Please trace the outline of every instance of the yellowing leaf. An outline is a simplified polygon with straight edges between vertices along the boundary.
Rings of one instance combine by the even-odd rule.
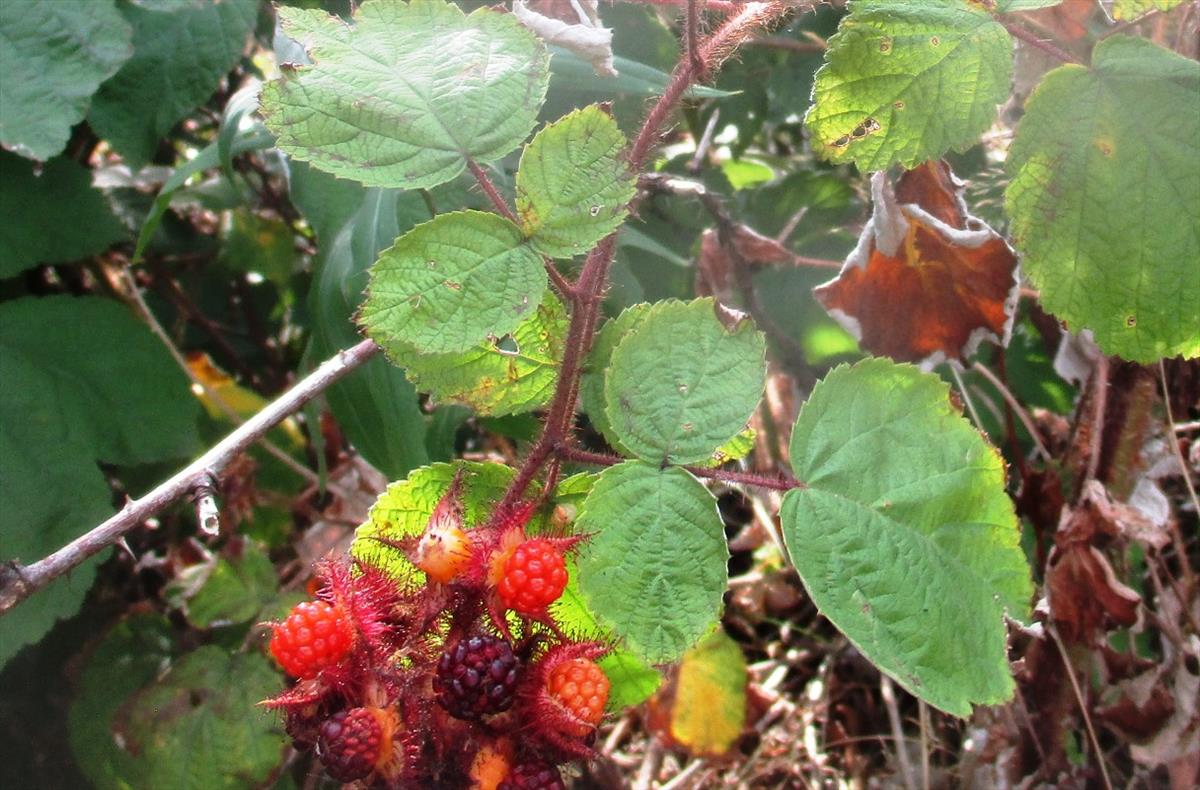
[[[741,734],[746,722],[747,671],[743,654],[739,646],[722,631],[718,631],[685,654],[681,663],[670,716],[670,733],[676,741],[697,756],[719,757],[729,752]]]

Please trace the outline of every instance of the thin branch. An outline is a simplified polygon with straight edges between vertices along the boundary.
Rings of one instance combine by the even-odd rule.
[[[516,214],[499,193],[497,189],[490,179],[485,170],[472,159],[468,158],[467,163],[468,167],[483,191],[487,196],[492,204],[500,214],[514,223],[519,224],[519,220]]]
[[[682,466],[696,477],[729,483],[752,486],[778,491],[789,491],[795,489],[808,487],[803,482],[782,477],[714,468],[691,466]],[[630,460],[622,457],[605,453],[598,453],[562,445],[554,450],[555,454],[562,459],[571,462],[596,466],[611,466]]]
[[[979,431],[986,435],[986,430],[982,421],[976,409],[956,364],[950,362],[947,366],[950,370],[973,422]]]
[[[1160,359],[1159,369],[1167,420],[1168,430],[1166,440],[1171,447],[1178,463],[1187,490],[1196,513],[1200,516],[1200,499],[1197,495],[1197,491],[1192,482],[1189,467],[1181,449],[1179,441],[1176,437],[1176,428],[1170,402],[1170,393],[1164,363]],[[1183,544],[1177,521],[1172,519],[1172,530],[1179,556],[1181,567],[1190,588],[1194,582],[1193,575]]]
[[[1040,38],[1031,32],[1009,20],[1001,19],[999,21],[1012,36],[1042,51],[1061,62],[1081,65],[1080,61],[1073,55],[1053,42]]]
[[[1112,786],[1109,776],[1103,752],[1100,747],[1084,697],[1067,652],[1055,628],[1051,624],[1047,629],[1047,633],[1058,649],[1065,669],[1080,710],[1097,762],[1100,768],[1105,789],[1112,790]]]
[[[0,570],[0,615],[5,614],[32,594],[73,569],[98,552],[114,544],[126,534],[174,502],[184,497],[209,475],[214,476],[270,430],[334,383],[372,358],[381,349],[369,340],[365,340],[325,361],[315,370],[182,470],[141,498],[127,503],[118,513],[80,537],[43,559],[27,566],[14,563]]]
[[[189,379],[235,426],[243,424],[241,416],[223,397],[193,370],[145,301],[128,267],[122,267],[120,276],[127,297],[138,314],[164,346],[176,364]],[[311,485],[321,485],[320,477],[264,436],[259,442],[263,449]]]
[[[706,68],[699,51],[699,37],[698,28],[699,4],[698,0],[686,0],[685,23],[685,41],[693,79],[703,80]]]
[[[990,382],[998,391],[1012,410],[1018,417],[1030,435],[1037,449],[1046,460],[1050,460],[1052,456],[1044,444],[1027,410],[1023,408],[1009,389],[988,367],[977,361],[972,364],[972,368]]]
[[[543,259],[545,269],[553,287],[564,300],[569,301],[574,301],[576,295],[574,287],[557,269],[552,259],[545,257]]]

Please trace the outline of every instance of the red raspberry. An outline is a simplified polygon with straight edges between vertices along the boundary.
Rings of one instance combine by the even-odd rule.
[[[581,658],[567,661],[554,668],[547,679],[547,690],[552,698],[567,711],[576,722],[571,733],[578,737],[584,737],[591,733],[603,717],[611,683],[599,666],[590,660]]]
[[[347,656],[353,647],[354,635],[352,624],[341,609],[323,601],[310,601],[297,604],[283,623],[273,624],[273,635],[269,645],[271,653],[288,674],[301,679],[313,679],[323,670],[338,663]]]
[[[389,714],[381,709],[360,707],[336,713],[321,725],[317,746],[317,754],[330,776],[340,782],[349,782],[365,778],[388,758],[384,748],[394,729],[389,724]]]
[[[546,607],[560,597],[567,583],[567,572],[562,554],[550,541],[534,538],[519,544],[505,560],[501,577],[497,588],[501,600],[506,607],[527,615],[538,615],[545,611]]]
[[[438,703],[454,717],[465,720],[475,720],[486,714],[500,713],[512,706],[520,665],[507,640],[487,635],[478,635],[460,641],[441,656],[433,681]]]
[[[527,761],[516,765],[505,780],[500,783],[497,790],[565,790],[565,786],[557,767],[540,761]]]

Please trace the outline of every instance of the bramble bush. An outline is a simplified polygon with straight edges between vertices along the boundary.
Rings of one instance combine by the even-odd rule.
[[[0,473],[4,488],[0,656],[34,693],[0,705],[13,723],[43,706],[44,666],[73,666],[59,721],[34,726],[36,749],[13,763],[46,782],[82,777],[100,787],[293,786],[314,765],[336,781],[383,787],[560,788],[603,752],[603,721],[650,700],[646,727],[683,752],[715,758],[733,754],[761,695],[746,658],[758,648],[732,624],[743,584],[799,578],[827,661],[854,654],[900,687],[924,723],[932,707],[947,738],[967,718],[999,740],[991,780],[1130,782],[1183,777],[1196,752],[1196,570],[1194,458],[1200,354],[1200,83],[1194,6],[1176,1],[904,0],[511,4],[509,8],[432,0],[262,4],[255,0],[33,0],[0,6],[2,155]],[[75,765],[35,765],[65,737]],[[1021,704],[1023,730],[986,712]],[[889,769],[913,782],[907,756]]]

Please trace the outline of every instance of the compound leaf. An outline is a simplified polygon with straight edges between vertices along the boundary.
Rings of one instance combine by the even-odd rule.
[[[255,24],[260,6],[259,0],[224,0],[220,2],[187,2],[153,5],[144,3],[123,5],[123,12],[133,27],[134,54],[95,95],[88,122],[122,154],[127,164],[136,169],[150,160],[161,138],[193,109],[210,98],[228,71],[238,62]]]
[[[882,359],[867,359],[851,367],[838,367],[817,386],[798,417],[790,447],[791,465],[806,487],[788,492],[781,510],[783,533],[793,562],[818,608],[874,663],[912,693],[949,714],[968,716],[972,703],[991,704],[1009,699],[1014,685],[1007,663],[1004,615],[1026,620],[1032,588],[1011,499],[1006,494],[1003,460],[951,405],[947,386],[937,377]]]
[[[627,214],[627,204],[635,194],[635,178],[629,172],[621,156],[626,140],[612,116],[594,104],[571,113],[544,128],[533,139],[522,155],[516,178],[517,206],[523,229],[536,250],[551,257],[569,258],[583,253],[619,226]]]
[[[536,311],[529,315],[505,338],[487,340],[463,353],[419,354],[410,346],[393,342],[385,348],[391,360],[405,369],[406,375],[419,391],[430,393],[437,402],[463,403],[482,415],[498,416],[531,411],[548,402],[552,396],[563,354],[568,321],[564,306],[552,292],[547,291]]]
[[[372,267],[366,298],[358,318],[370,337],[385,347],[397,342],[410,345],[420,352],[463,352],[490,336],[507,334],[538,307],[548,282],[542,259],[525,242],[519,228],[500,215],[477,211],[444,213],[401,236]]]
[[[863,171],[882,170],[898,162],[909,168],[953,149],[961,150],[976,142],[996,117],[996,106],[1007,98],[1012,70],[1012,42],[1007,32],[982,7],[956,0],[857,0],[829,43],[826,64],[817,72],[813,94],[814,103],[805,118],[815,146],[824,157],[835,163],[853,162]]]
[[[671,301],[655,304],[633,330],[614,348],[604,384],[606,416],[622,446],[646,461],[685,464],[708,460],[716,449],[741,432],[759,402],[765,385],[765,339],[747,320],[731,331],[725,328],[715,314],[713,299],[701,299],[686,303]]]
[[[541,42],[511,15],[484,8],[466,16],[456,6],[438,0],[374,0],[361,4],[350,25],[322,11],[281,7],[278,13],[285,33],[304,45],[315,65],[287,68],[283,77],[264,87],[261,109],[282,150],[322,170],[369,185],[412,189],[444,183],[464,171],[467,159],[490,161],[502,157],[522,142],[532,129],[548,85],[550,57]]]
[[[1066,321],[1072,331],[1089,328],[1103,351],[1145,364],[1171,355],[1200,356],[1200,159],[1194,150],[1200,135],[1200,64],[1140,39],[1114,35],[1095,47],[1092,68],[1066,64],[1047,75],[1029,100],[1007,163],[1013,177],[1005,196],[1015,244],[1047,310]]]
[[[30,163],[5,152],[0,152],[0,204],[5,207],[5,220],[0,227],[0,277],[11,277],[39,263],[59,263],[72,262],[97,254],[127,235],[105,202],[100,192],[92,188],[89,170],[68,158],[57,158],[47,163],[36,176]],[[69,206],[72,223],[71,233],[63,232],[63,210]]]
[[[111,0],[27,0],[0,4],[0,75],[0,145],[31,159],[46,160],[61,152],[69,139],[71,128],[85,117],[94,93],[133,53],[130,27]]]
[[[635,460],[605,469],[584,503],[577,521],[577,531],[594,535],[580,548],[577,563],[579,588],[588,608],[601,624],[622,639],[628,649],[651,664],[676,660],[716,624],[727,580],[728,549],[714,497],[694,476],[678,467],[661,468]]]

